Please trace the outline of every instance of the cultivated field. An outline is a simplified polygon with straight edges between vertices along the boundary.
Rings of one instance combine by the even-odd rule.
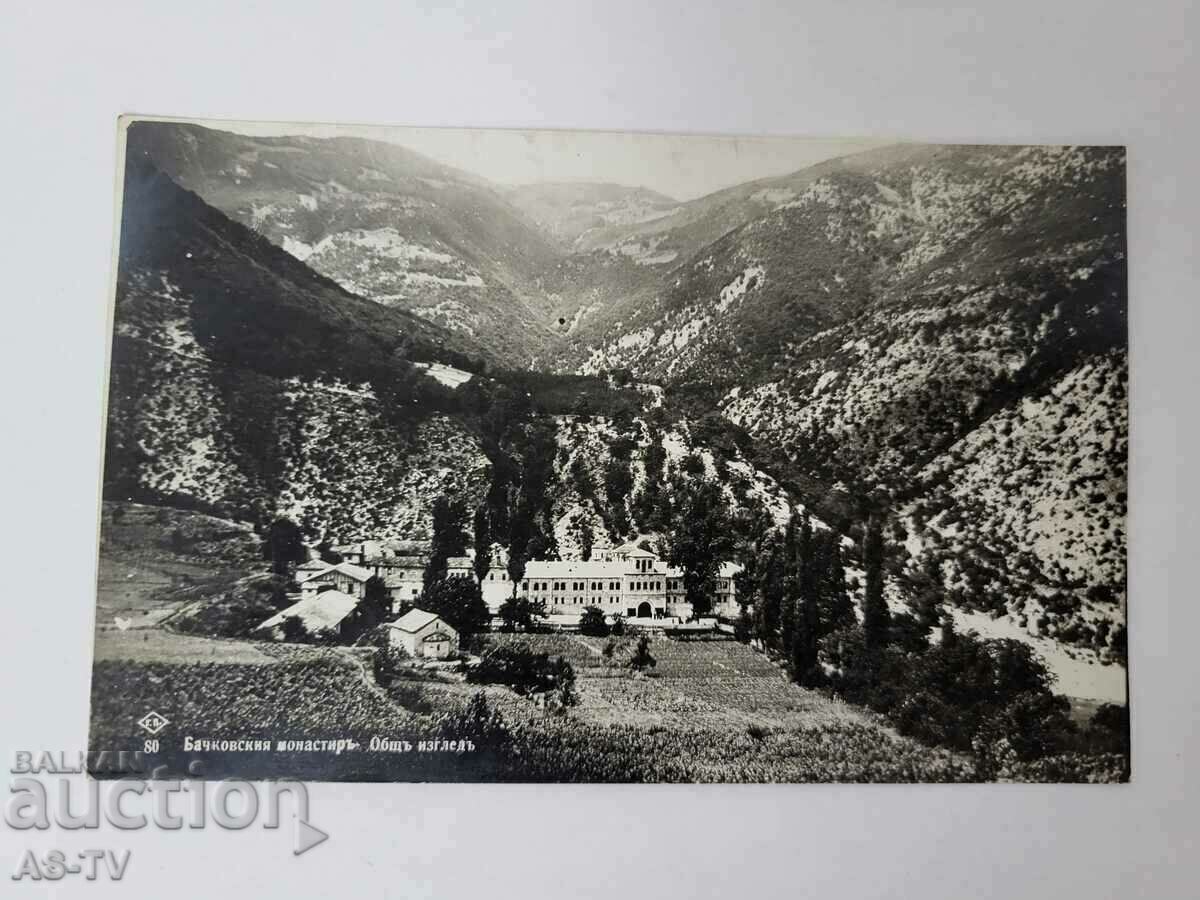
[[[625,663],[633,641],[620,640],[610,661],[602,653],[604,641],[574,636],[492,636],[496,642],[528,640],[545,652],[569,657],[576,667],[581,704],[564,715],[552,713],[502,687],[470,685],[451,677],[414,671],[385,690],[374,683],[361,651],[157,635],[150,641],[130,631],[96,665],[92,697],[92,748],[140,749],[145,738],[135,722],[153,708],[173,723],[160,735],[166,764],[187,766],[182,737],[301,739],[354,739],[360,748],[339,754],[306,752],[206,754],[207,773],[336,780],[679,781],[779,781],[962,780],[972,777],[969,768],[955,756],[904,740],[865,713],[788,683],[774,666],[746,646],[729,642],[677,642],[661,639],[650,644],[657,663],[654,676],[633,673]],[[369,753],[372,736],[392,740],[469,739],[477,746],[474,754]],[[197,662],[183,662],[176,639],[185,641]]]

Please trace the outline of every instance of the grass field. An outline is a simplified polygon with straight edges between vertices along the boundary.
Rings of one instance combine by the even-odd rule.
[[[262,567],[257,557],[257,540],[247,526],[193,512],[129,503],[103,503],[97,590],[96,619],[97,631],[116,627],[118,618],[129,628],[153,627],[189,603],[221,593],[246,575],[255,565]]]
[[[549,713],[503,687],[470,685],[449,676],[415,672],[385,690],[374,683],[359,651],[167,635],[152,630],[148,639],[131,630],[109,642],[93,673],[91,746],[96,749],[140,749],[145,738],[136,720],[153,708],[172,722],[160,737],[165,756],[156,762],[184,766],[182,737],[354,739],[360,748],[342,753],[248,753],[205,755],[209,774],[344,780],[665,781],[777,781],[964,780],[971,774],[961,760],[902,739],[860,711],[787,683],[771,664],[740,644],[654,642],[651,647],[662,673],[652,677],[635,674],[621,663],[622,646],[611,663],[600,654],[604,643],[574,636],[538,636],[535,643],[547,652],[560,651],[578,661],[580,704],[565,715]],[[417,741],[437,738],[473,740],[478,752],[459,755],[370,753],[365,749],[372,736]],[[488,699],[483,718],[471,703],[480,692]]]
[[[809,727],[826,724],[860,724],[884,728],[873,715],[790,683],[778,667],[747,645],[732,641],[691,642],[660,638],[651,642],[650,651],[657,663],[648,675],[633,672],[628,665],[636,639],[627,637],[615,640],[611,663],[601,652],[607,640],[573,635],[492,635],[487,639],[494,643],[530,643],[537,651],[567,658],[576,669],[580,703],[573,714],[591,724],[657,726],[684,729],[765,727],[770,728]]]

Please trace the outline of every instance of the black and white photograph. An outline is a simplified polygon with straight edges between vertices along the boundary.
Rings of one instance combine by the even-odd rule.
[[[121,124],[89,737],[91,749],[142,751],[154,764],[215,778],[382,782],[964,782],[1117,783],[1131,779],[1126,614],[1128,367],[1125,149],[1121,146],[915,143],[880,139],[354,126],[128,117]]]

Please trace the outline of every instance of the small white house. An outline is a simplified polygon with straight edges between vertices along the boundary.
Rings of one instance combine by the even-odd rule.
[[[413,609],[387,626],[389,641],[393,646],[400,647],[413,658],[422,659],[445,659],[457,652],[459,641],[458,633],[436,614],[418,609]]]

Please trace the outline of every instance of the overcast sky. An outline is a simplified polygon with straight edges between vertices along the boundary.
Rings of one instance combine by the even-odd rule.
[[[319,137],[346,135],[391,141],[504,186],[550,181],[594,181],[647,187],[679,200],[689,200],[725,187],[763,177],[786,174],[821,161],[883,144],[889,141],[857,139],[742,137],[607,132],[527,131],[473,129],[403,128],[206,121],[200,124],[246,134],[269,135],[306,134]]]

